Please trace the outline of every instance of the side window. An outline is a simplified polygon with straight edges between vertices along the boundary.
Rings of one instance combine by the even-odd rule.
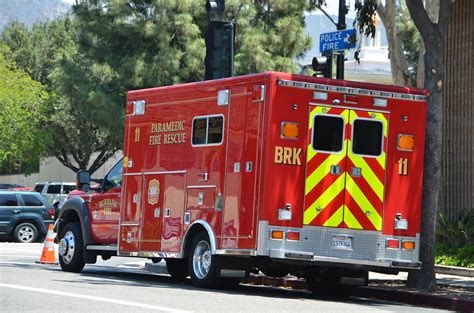
[[[34,187],[34,191],[37,192],[41,193],[44,187],[44,184],[38,184]]]
[[[340,116],[326,115],[316,115],[314,119],[313,128],[313,150],[329,153],[338,153],[342,152],[343,148],[344,134],[344,118]]]
[[[372,156],[376,157],[382,155],[383,133],[383,122],[375,120],[359,119],[355,119],[353,123],[352,150],[353,153],[359,155]]]
[[[72,191],[76,189],[76,186],[74,185],[63,185],[63,194],[68,194]]]
[[[0,206],[18,206],[18,204],[17,199],[15,194],[0,194]]]
[[[24,195],[21,195],[25,204],[25,206],[33,206],[37,207],[39,206],[43,206],[43,204],[40,199],[33,195],[28,195],[22,194]]]
[[[60,194],[61,186],[62,185],[56,184],[51,184],[53,185],[49,185],[47,191],[48,194]]]
[[[106,176],[105,181],[106,186],[105,184],[106,189],[121,187],[122,181],[123,160],[117,162],[115,166],[110,170]]]
[[[205,117],[198,117],[193,120],[192,141],[192,146],[214,145],[218,145],[222,143],[223,139],[224,120],[223,116],[207,116]]]

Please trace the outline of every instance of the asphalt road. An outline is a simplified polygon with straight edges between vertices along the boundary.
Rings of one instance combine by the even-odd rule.
[[[62,272],[59,266],[36,264],[42,250],[43,244],[21,244],[0,242],[0,312],[155,312],[320,312],[437,312],[437,310],[375,300],[355,298],[341,299],[315,298],[308,292],[266,287],[241,285],[232,290],[204,290],[193,287],[189,281],[182,283],[173,282],[168,275],[158,275],[145,272],[137,266],[145,260],[133,258],[113,258],[107,261],[100,261],[94,265],[87,265],[81,274]]]

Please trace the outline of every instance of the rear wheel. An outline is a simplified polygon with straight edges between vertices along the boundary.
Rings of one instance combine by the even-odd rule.
[[[14,230],[14,235],[15,241],[22,243],[31,243],[35,241],[38,237],[38,232],[37,228],[34,224],[26,222],[22,223],[20,223]]]
[[[191,281],[194,286],[205,288],[214,288],[219,286],[220,280],[218,276],[217,256],[211,254],[211,251],[209,239],[206,233],[202,232],[197,234],[192,243],[188,259],[188,268]]]
[[[188,275],[188,271],[186,259],[166,259],[167,269],[168,272],[174,280],[179,281],[183,281]]]
[[[69,272],[80,272],[85,265],[84,258],[83,244],[82,233],[79,223],[68,223],[63,229],[60,236],[59,245],[59,262],[62,270]]]

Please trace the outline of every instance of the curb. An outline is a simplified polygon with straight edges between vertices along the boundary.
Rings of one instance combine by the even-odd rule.
[[[474,277],[474,268],[467,268],[451,266],[436,265],[435,268],[435,272],[441,274],[469,277]]]

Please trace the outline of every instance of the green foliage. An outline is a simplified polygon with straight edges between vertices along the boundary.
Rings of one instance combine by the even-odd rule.
[[[18,64],[18,66],[28,72],[33,79],[40,82],[45,85],[49,86],[50,84],[48,77],[53,68],[57,53],[68,49],[74,45],[73,30],[73,24],[69,17],[47,22],[35,23],[29,31],[25,25],[18,22],[12,22],[5,28],[1,36],[1,41],[9,47],[12,52],[14,61]]]
[[[53,110],[46,116],[50,141],[49,152],[54,155],[65,165],[74,170],[87,167],[93,151],[97,151],[101,154],[89,168],[92,172],[105,161],[107,157],[120,148],[123,141],[123,130],[125,99],[127,90],[203,80],[204,72],[205,44],[204,39],[209,17],[204,11],[204,0],[163,1],[143,0],[84,0],[75,3],[72,16],[49,22],[36,24],[29,31],[24,25],[14,22],[7,27],[0,40],[11,48],[10,57],[34,78],[48,86],[54,103]],[[311,39],[304,36],[304,12],[312,7],[306,0],[277,0],[270,2],[263,0],[227,0],[226,5],[227,20],[234,20],[237,26],[235,68],[237,75],[273,70],[295,72],[299,69],[295,60],[311,47]]]
[[[467,245],[456,249],[450,248],[444,243],[436,243],[436,252],[435,263],[437,264],[451,266],[458,266],[463,267],[474,268],[474,245]]]
[[[451,219],[443,212],[438,212],[436,230],[436,234],[444,240],[449,248],[459,248],[468,243],[474,234],[474,210],[462,210],[458,215],[457,219]]]
[[[22,170],[27,173],[37,166],[39,158],[45,148],[47,137],[41,130],[45,128],[45,121],[44,117],[45,113],[48,109],[49,99],[49,95],[42,84],[31,79],[29,75],[17,67],[12,60],[12,53],[4,46],[0,46],[0,167],[4,167],[7,164],[15,164],[22,167]]]
[[[304,12],[313,8],[307,1],[302,0],[294,1],[279,0],[270,2],[261,0],[238,1],[234,0],[226,2],[227,18],[236,20],[237,28],[235,66],[237,75],[273,70],[288,72],[295,72],[300,69],[294,60],[303,55],[311,46],[312,42],[311,38],[304,35]]]
[[[377,5],[375,0],[355,0],[355,4],[356,17],[354,20],[354,25],[359,31],[359,32],[365,34],[363,35],[374,37],[376,29],[374,22],[374,17],[376,14]]]

